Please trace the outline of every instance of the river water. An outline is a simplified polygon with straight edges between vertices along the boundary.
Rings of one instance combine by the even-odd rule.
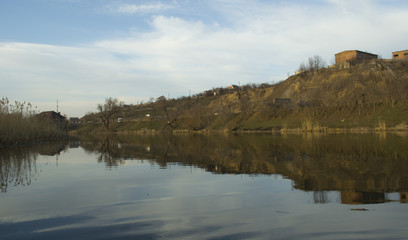
[[[406,239],[408,235],[408,136],[382,133],[378,134],[344,135],[260,135],[166,135],[144,136],[88,136],[76,141],[36,145],[28,147],[0,150],[1,183],[0,206],[0,239],[221,239]]]

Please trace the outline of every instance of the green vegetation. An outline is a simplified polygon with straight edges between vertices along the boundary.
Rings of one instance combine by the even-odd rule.
[[[122,123],[115,122],[109,130],[127,132],[132,131],[139,132],[168,130],[175,131],[286,131],[309,132],[375,130],[381,131],[388,130],[407,130],[408,112],[408,61],[374,60],[355,64],[346,69],[333,67],[329,68],[322,68],[323,64],[319,57],[309,59],[308,63],[299,74],[294,75],[283,81],[274,85],[266,84],[257,85],[251,84],[230,89],[224,88],[217,88],[189,97],[184,97],[177,99],[167,99],[163,96],[144,104],[122,106],[116,116],[124,119]],[[92,113],[83,117],[82,121],[85,125],[77,132],[103,131],[102,126],[98,113]]]
[[[0,101],[0,147],[43,140],[47,140],[59,138],[66,136],[66,132],[59,128],[54,122],[36,117],[36,111],[33,110],[30,103],[22,102],[18,102],[10,103],[9,99],[3,97]]]

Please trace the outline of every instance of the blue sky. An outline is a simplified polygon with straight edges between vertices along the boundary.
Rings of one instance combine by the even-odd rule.
[[[87,112],[96,111],[96,105],[108,97],[114,97],[131,104],[163,96],[178,97],[201,92],[216,87],[225,87],[231,84],[264,83],[274,83],[285,79],[291,74],[309,57],[319,55],[329,64],[333,63],[335,53],[345,50],[357,49],[374,53],[384,58],[391,58],[391,51],[408,49],[408,0],[329,0],[295,1],[201,0],[140,1],[120,0],[0,0],[0,96],[19,101],[29,101],[41,111],[55,110],[58,98],[60,111],[69,116],[82,116]]]

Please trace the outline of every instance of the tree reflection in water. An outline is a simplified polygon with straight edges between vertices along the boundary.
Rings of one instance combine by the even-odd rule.
[[[391,134],[338,135],[318,135],[314,134],[296,135],[267,135],[263,134],[245,135],[224,134],[210,135],[167,135],[133,136],[125,135],[106,136],[101,139],[90,137],[85,138],[81,145],[85,149],[90,152],[99,153],[98,162],[104,162],[108,168],[125,164],[126,160],[135,159],[149,161],[153,164],[158,164],[164,168],[171,164],[178,164],[199,167],[216,174],[279,174],[292,180],[294,188],[314,192],[315,203],[327,203],[326,191],[341,191],[341,202],[349,204],[379,203],[389,201],[385,193],[396,192],[401,193],[401,202],[406,202],[406,194],[408,190],[408,137]]]
[[[0,156],[0,167],[1,171],[0,175],[1,189],[2,193],[6,192],[10,185],[14,186],[19,185],[25,186],[31,184],[32,178],[36,177],[38,173],[35,162],[37,158],[37,154],[33,154],[25,149],[14,149],[10,150],[2,150]]]
[[[39,155],[53,156],[57,154],[66,149],[67,143],[60,143],[56,142],[51,144],[44,144],[25,147],[2,149],[0,151],[0,184],[1,192],[3,193],[7,192],[7,191],[10,186],[27,186],[31,184],[33,179],[35,180],[38,177],[39,173],[36,162]]]

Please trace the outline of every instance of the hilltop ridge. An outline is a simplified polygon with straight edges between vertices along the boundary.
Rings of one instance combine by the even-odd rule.
[[[167,99],[163,96],[152,102],[137,105],[123,106],[118,117],[123,118],[123,123],[116,123],[112,125],[112,130],[119,131],[142,131],[153,130],[196,131],[226,130],[230,131],[249,130],[276,130],[297,129],[303,131],[323,131],[327,128],[378,128],[382,129],[397,128],[406,129],[408,118],[408,60],[371,60],[355,64],[347,68],[335,67],[304,71],[289,77],[285,81],[275,84],[246,85],[241,87],[221,88],[209,90],[191,97],[184,97],[177,99]],[[89,131],[102,130],[102,126],[98,119],[98,113],[85,115],[82,119],[83,126],[78,131]]]

